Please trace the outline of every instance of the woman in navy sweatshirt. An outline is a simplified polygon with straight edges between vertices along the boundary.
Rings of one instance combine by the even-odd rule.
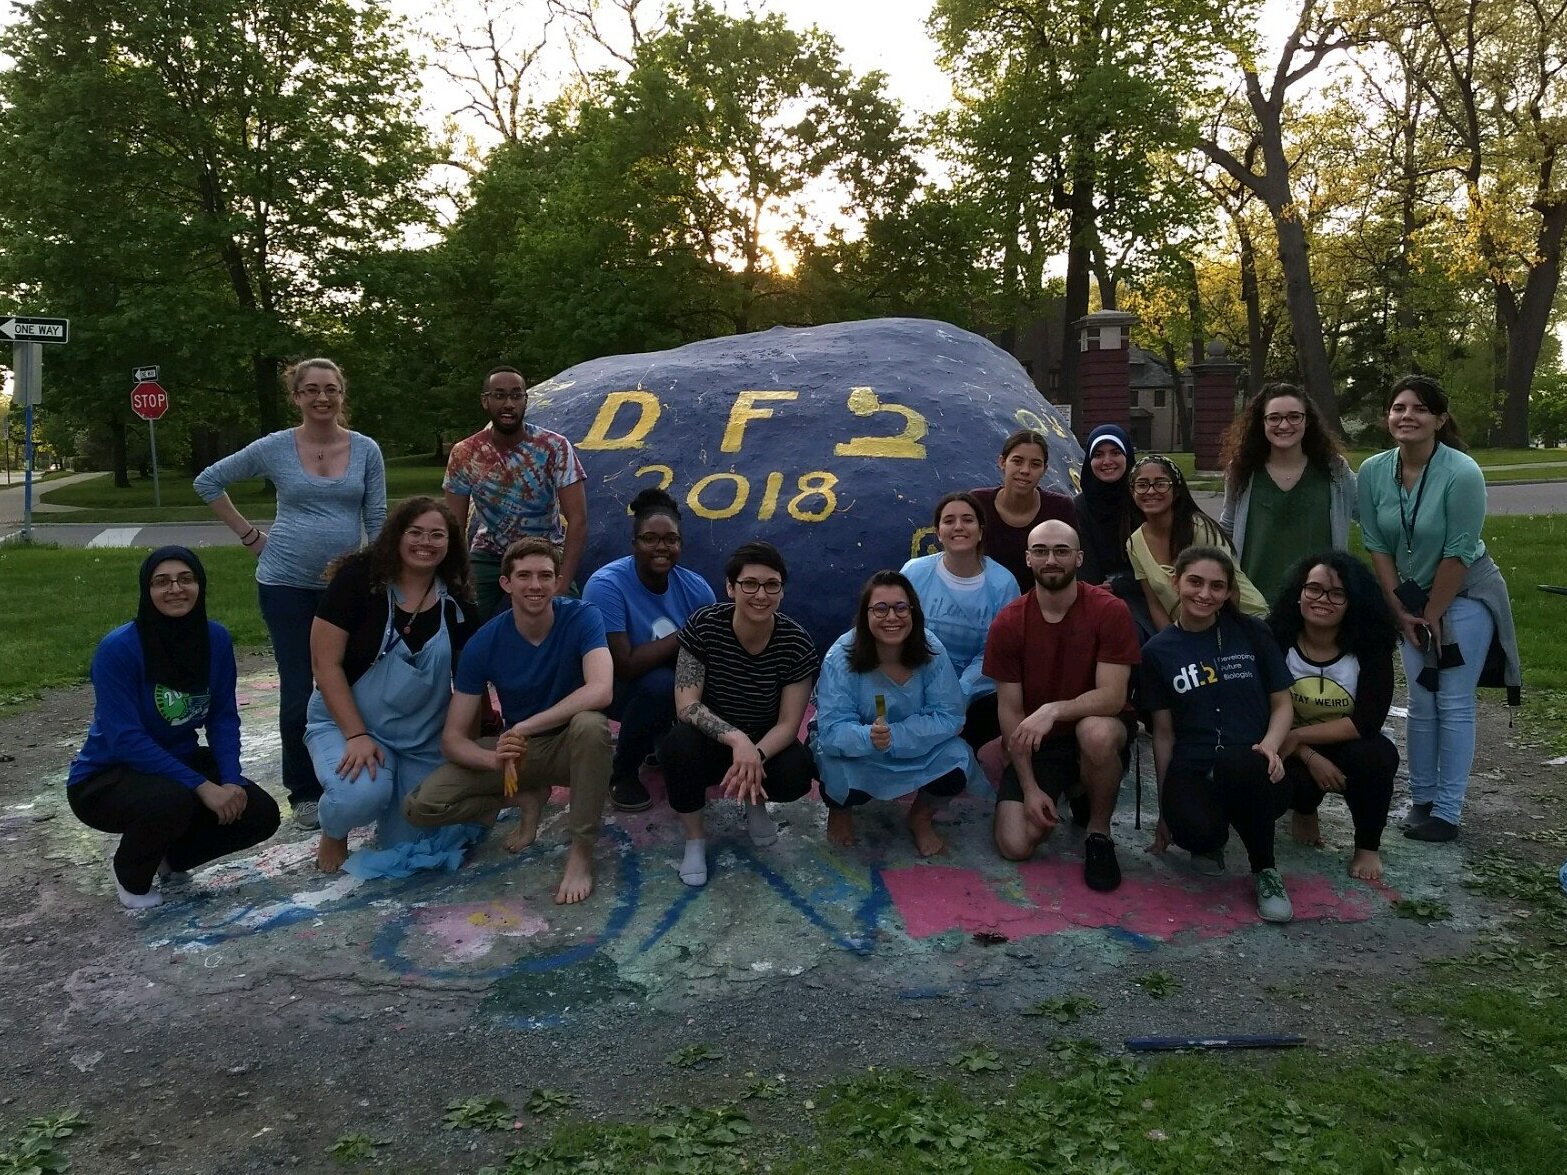
[[[279,828],[279,809],[269,794],[241,775],[235,658],[229,631],[206,617],[206,576],[200,560],[185,547],[169,546],[154,551],[141,565],[137,619],[111,631],[100,643],[90,664],[96,710],[84,747],[71,765],[66,796],[75,815],[91,828],[122,835],[111,865],[119,900],[128,909],[147,909],[163,901],[152,883],[264,841]],[[197,741],[197,728],[206,729],[206,746]]]

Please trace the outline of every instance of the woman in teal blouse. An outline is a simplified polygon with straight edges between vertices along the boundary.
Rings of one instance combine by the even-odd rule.
[[[1486,486],[1480,467],[1466,453],[1445,392],[1433,378],[1408,375],[1395,384],[1387,400],[1387,425],[1396,447],[1368,458],[1359,469],[1358,488],[1363,537],[1380,585],[1402,629],[1401,651],[1409,692],[1406,751],[1413,805],[1404,835],[1421,841],[1448,841],[1456,838],[1475,748],[1476,689],[1493,637],[1501,629],[1511,645],[1512,621],[1504,583],[1481,538],[1486,506]]]

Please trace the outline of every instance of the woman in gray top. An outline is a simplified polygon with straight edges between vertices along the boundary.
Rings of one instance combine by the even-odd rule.
[[[285,383],[302,419],[297,427],[268,434],[204,470],[195,480],[195,490],[258,559],[257,579],[260,608],[271,637],[278,668],[283,781],[293,807],[295,825],[312,830],[318,826],[316,811],[321,791],[304,744],[306,710],[312,688],[309,636],[316,609],[325,590],[324,570],[334,558],[356,550],[379,533],[387,514],[385,470],[381,452],[373,440],[344,426],[346,383],[338,366],[327,358],[301,360],[285,372]],[[270,478],[277,490],[275,520],[266,532],[251,524],[225,492],[232,482],[259,477]]]

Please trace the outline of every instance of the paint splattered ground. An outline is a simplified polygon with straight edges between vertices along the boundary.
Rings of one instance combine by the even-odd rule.
[[[1424,1036],[1426,1026],[1377,997],[1421,959],[1459,953],[1497,915],[1457,884],[1458,858],[1529,824],[1532,793],[1555,784],[1560,771],[1514,740],[1499,711],[1485,711],[1481,766],[1464,849],[1387,839],[1388,885],[1371,886],[1348,879],[1349,820],[1336,800],[1324,805],[1325,851],[1296,846],[1280,827],[1280,856],[1298,918],[1284,929],[1258,923],[1244,869],[1213,879],[1141,852],[1152,830],[1151,783],[1137,832],[1130,774],[1115,827],[1127,881],[1114,895],[1095,895],[1081,884],[1081,836],[1066,829],[1031,863],[1002,863],[989,846],[987,800],[961,799],[943,824],[951,851],[929,862],[915,857],[896,807],[861,809],[857,849],[829,846],[815,798],[778,810],[783,832],[776,846],[753,848],[732,805],[713,807],[711,884],[696,892],[678,882],[679,841],[667,809],[613,818],[596,856],[600,890],[587,905],[562,909],[551,901],[564,854],[562,817],[554,807],[536,848],[512,858],[492,836],[457,873],[360,883],[315,872],[312,838],[289,827],[255,853],[202,870],[157,911],[128,916],[114,904],[104,858],[112,841],[77,824],[63,802],[63,774],[90,713],[90,695],[78,689],[0,724],[0,987],[0,1120],[81,1105],[99,1126],[72,1149],[81,1170],[229,1172],[327,1168],[324,1147],[349,1130],[389,1139],[408,1169],[476,1167],[504,1148],[440,1130],[441,1109],[453,1098],[496,1093],[519,1105],[535,1086],[575,1092],[588,1112],[631,1115],[664,1101],[717,1098],[766,1073],[801,1087],[869,1065],[933,1064],[978,1041],[1025,1051],[1062,1032],[1116,1042],[1130,1034],[1303,1032],[1319,1047],[1346,1038]],[[264,658],[242,665],[247,767],[261,783],[275,782],[275,699]],[[1104,1009],[1069,1028],[1020,1013],[1067,993],[1092,996]],[[1434,926],[1395,915],[1398,897],[1440,898],[1453,912]],[[722,1055],[698,1073],[669,1066],[669,1054],[699,1042]],[[1160,971],[1180,988],[1157,1002],[1135,981]]]

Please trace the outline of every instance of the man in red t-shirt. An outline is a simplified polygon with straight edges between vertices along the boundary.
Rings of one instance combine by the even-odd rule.
[[[1057,803],[1063,795],[1087,794],[1091,814],[1084,849],[1084,880],[1090,888],[1104,893],[1120,886],[1121,874],[1109,828],[1136,727],[1128,702],[1129,677],[1142,656],[1128,607],[1109,590],[1076,580],[1083,557],[1077,532],[1063,521],[1040,522],[1030,533],[1026,555],[1036,588],[1001,609],[988,633],[983,669],[997,686],[999,724],[1009,760],[1002,779],[994,821],[994,840],[1003,858],[1025,861],[1059,822]]]

